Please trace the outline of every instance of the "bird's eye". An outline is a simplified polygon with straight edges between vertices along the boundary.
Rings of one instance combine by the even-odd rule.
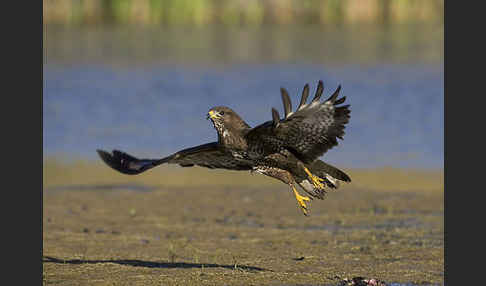
[[[224,111],[222,111],[221,110],[220,115],[224,115]]]

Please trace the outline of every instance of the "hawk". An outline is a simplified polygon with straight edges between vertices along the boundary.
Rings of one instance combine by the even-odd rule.
[[[212,169],[246,170],[269,176],[279,180],[286,184],[291,188],[304,215],[308,216],[309,210],[307,204],[314,198],[323,199],[328,189],[338,189],[340,181],[351,182],[350,177],[340,170],[318,159],[324,153],[338,144],[337,138],[343,139],[345,124],[349,122],[350,114],[349,105],[341,105],[346,100],[345,96],[338,99],[341,86],[325,101],[320,100],[324,87],[323,82],[319,81],[314,97],[310,103],[306,103],[309,93],[309,83],[304,86],[299,104],[296,110],[292,112],[292,104],[286,88],[280,88],[285,115],[282,119],[277,110],[272,107],[272,120],[265,122],[258,126],[252,128],[233,110],[224,106],[211,107],[207,115],[217,132],[218,141],[185,149],[160,159],[140,159],[118,150],[114,150],[110,153],[102,150],[97,151],[102,160],[110,167],[124,174],[135,175],[165,163],[178,164],[183,167],[190,167],[195,165]],[[309,196],[300,195],[295,186],[300,186]]]

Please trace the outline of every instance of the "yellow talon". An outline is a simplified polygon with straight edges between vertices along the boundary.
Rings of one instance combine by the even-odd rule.
[[[304,171],[306,172],[314,186],[318,189],[324,190],[325,186],[321,182],[325,180],[321,178],[312,174],[306,167],[304,167]]]
[[[305,201],[309,201],[312,200],[308,197],[302,196],[297,192],[296,188],[293,185],[291,186],[292,188],[297,201],[303,212],[305,216],[309,215],[307,213],[307,207],[305,203]]]

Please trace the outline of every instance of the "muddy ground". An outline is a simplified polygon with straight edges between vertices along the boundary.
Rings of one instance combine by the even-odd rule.
[[[310,208],[310,217],[303,216],[290,189],[280,182],[261,175],[238,172],[162,166],[135,177],[119,174],[98,162],[63,163],[52,159],[44,161],[43,192],[43,285],[337,285],[342,279],[360,276],[379,279],[388,283],[444,284],[444,188],[442,171],[380,169],[370,170],[346,170],[354,181],[337,190],[329,192],[325,200],[312,200]]]

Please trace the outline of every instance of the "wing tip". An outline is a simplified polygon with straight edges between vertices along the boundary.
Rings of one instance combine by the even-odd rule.
[[[319,100],[322,95],[324,89],[324,85],[322,80],[320,80],[319,79],[318,84],[315,95],[312,101],[312,102],[316,102],[319,101]]]
[[[119,150],[114,149],[111,153],[98,148],[96,151],[104,163],[113,169],[121,173],[129,175],[135,175],[145,171],[151,168],[146,166],[150,166],[142,162],[142,164],[138,166],[134,166],[126,165],[134,163],[136,164],[140,162],[141,160],[126,153]]]
[[[327,102],[329,101],[330,102],[334,104],[335,104],[337,98],[340,92],[341,88],[341,84],[339,84],[337,88],[333,93],[326,101]],[[339,101],[342,99],[338,100]]]
[[[96,150],[99,156],[105,164],[106,164],[110,167],[118,171],[120,171],[121,165],[121,163],[117,161],[116,156],[116,150],[113,150],[111,153],[100,149],[98,149]]]
[[[292,113],[292,105],[290,97],[286,89],[281,87],[281,95],[283,103],[285,115],[285,118],[288,118]]]
[[[276,128],[279,124],[280,120],[280,116],[278,111],[274,108],[272,108],[272,114],[273,124]]]
[[[99,156],[105,163],[109,161],[113,158],[113,155],[110,153],[101,149],[96,149],[96,151]]]
[[[306,83],[302,91],[301,100],[297,109],[298,110],[300,110],[306,103],[307,99],[309,95],[309,83]]]

